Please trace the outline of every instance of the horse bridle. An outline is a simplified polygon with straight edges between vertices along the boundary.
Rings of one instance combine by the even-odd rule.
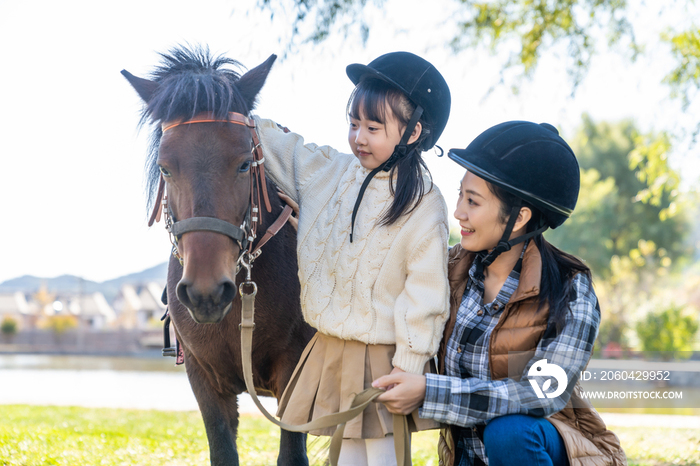
[[[257,236],[257,229],[260,222],[260,205],[262,200],[268,213],[272,211],[267,190],[264,167],[264,157],[256,129],[255,121],[242,114],[229,112],[226,119],[217,119],[213,113],[204,112],[189,120],[163,123],[162,134],[177,126],[201,123],[230,123],[248,127],[251,132],[253,161],[251,165],[250,203],[242,224],[238,226],[214,217],[193,217],[181,220],[176,219],[168,201],[164,178],[161,173],[155,204],[148,223],[149,228],[155,222],[159,222],[162,214],[173,246],[172,253],[183,266],[183,259],[178,250],[178,240],[185,233],[195,231],[211,231],[230,237],[239,245],[239,255],[237,259],[236,276],[243,266],[247,271],[247,282],[254,286],[250,279],[252,262],[261,254],[263,245],[283,227],[292,213],[291,207],[287,206],[253,249],[253,244]]]

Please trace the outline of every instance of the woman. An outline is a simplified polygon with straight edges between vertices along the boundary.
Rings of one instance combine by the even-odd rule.
[[[579,187],[579,167],[573,152],[551,125],[512,120],[495,126],[480,134],[465,150],[451,149],[448,157],[467,169],[461,183],[456,215],[461,227],[461,243],[450,250],[448,268],[451,293],[451,311],[439,352],[440,375],[391,374],[377,379],[372,386],[388,389],[379,398],[392,413],[408,413],[420,406],[420,416],[450,425],[442,431],[440,449],[442,465],[516,464],[582,465],[627,464],[616,435],[608,430],[591,405],[579,396],[578,376],[590,359],[601,318],[588,267],[577,258],[550,245],[541,234],[548,228],[558,228],[575,208]]]

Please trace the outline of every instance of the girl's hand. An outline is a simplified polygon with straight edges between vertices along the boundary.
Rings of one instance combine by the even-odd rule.
[[[422,405],[425,396],[426,384],[425,376],[405,372],[395,367],[391,374],[380,377],[371,384],[376,388],[384,388],[388,390],[378,397],[377,401],[383,402],[389,412],[393,414],[400,414],[407,415]]]
[[[297,203],[284,193],[278,188],[278,196],[285,202],[293,209],[293,213],[290,217],[288,221],[294,228],[296,230],[298,230],[298,225],[299,207]]]

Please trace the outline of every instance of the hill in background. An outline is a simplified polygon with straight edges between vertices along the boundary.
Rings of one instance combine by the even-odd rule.
[[[72,275],[64,275],[52,278],[45,278],[28,275],[8,280],[0,284],[0,293],[5,293],[19,291],[26,293],[35,293],[44,285],[50,293],[69,294],[89,294],[97,292],[101,292],[110,302],[117,294],[123,284],[140,284],[154,282],[165,284],[168,263],[164,262],[148,269],[102,282],[95,282]]]

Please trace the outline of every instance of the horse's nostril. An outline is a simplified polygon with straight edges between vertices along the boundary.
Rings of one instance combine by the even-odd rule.
[[[191,295],[192,289],[191,284],[181,279],[176,288],[176,294],[180,302],[188,308],[191,309],[196,306],[198,300],[193,298]]]
[[[222,305],[226,305],[231,302],[232,302],[235,297],[236,291],[235,283],[229,280],[225,280],[221,285],[222,289],[222,293],[220,302]]]

